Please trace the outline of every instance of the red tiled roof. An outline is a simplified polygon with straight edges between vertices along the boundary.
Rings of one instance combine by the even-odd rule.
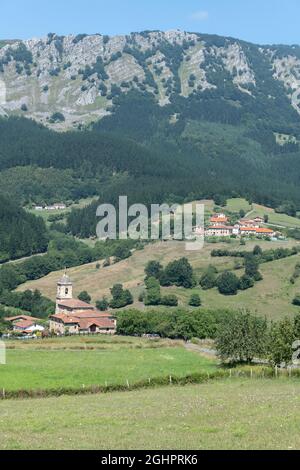
[[[103,316],[84,318],[77,317],[74,315],[56,314],[49,317],[54,320],[57,319],[62,321],[65,325],[72,324],[78,324],[80,329],[87,329],[91,327],[89,326],[95,325],[100,328],[109,328],[114,329],[115,325],[113,321],[107,317]]]
[[[275,232],[271,229],[265,228],[259,228],[255,230],[258,232],[256,233],[264,233],[268,234],[268,233],[270,234]]]
[[[6,321],[12,322],[20,320],[21,321],[30,321],[34,322],[40,320],[37,318],[26,315],[17,315],[19,316],[10,317],[6,317],[5,320]]]
[[[106,318],[100,318],[102,319],[97,318],[99,319],[80,319],[79,321],[79,325],[80,329],[87,329],[91,327],[93,325],[97,326],[98,328],[111,329],[115,329],[115,325],[114,322]]]
[[[212,222],[227,222],[228,220],[228,218],[226,217],[213,217],[209,220]]]
[[[15,322],[15,327],[22,329],[26,329],[34,325],[36,323],[32,321],[21,321],[16,323]]]
[[[219,225],[217,226],[212,226],[208,227],[208,230],[222,230],[226,229],[229,230],[233,230],[233,227],[231,226],[223,225]]]
[[[76,309],[85,309],[94,310],[94,307],[91,305],[78,299],[65,299],[61,300],[58,300],[58,305],[65,307]]]
[[[72,315],[68,315],[60,313],[59,314],[51,315],[50,318],[51,319],[57,320],[61,320],[64,324],[68,324],[79,323],[79,319],[75,317]]]
[[[85,311],[77,310],[73,313],[72,312],[72,317],[81,318],[104,318],[111,317],[112,315],[112,313],[108,312],[102,312],[98,310],[95,309],[90,311],[83,310]]]

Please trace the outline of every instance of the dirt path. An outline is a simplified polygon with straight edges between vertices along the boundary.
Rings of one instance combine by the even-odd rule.
[[[190,351],[198,352],[199,354],[209,356],[210,358],[215,357],[216,357],[217,353],[217,351],[216,350],[205,347],[203,347],[199,345],[191,343],[185,343],[185,349],[189,350]]]

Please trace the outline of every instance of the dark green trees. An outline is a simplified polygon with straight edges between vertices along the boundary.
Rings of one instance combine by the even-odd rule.
[[[120,284],[115,284],[111,290],[112,298],[109,305],[111,308],[116,309],[124,307],[133,303],[133,299],[132,295],[129,290],[124,290],[122,285]]]
[[[194,294],[190,297],[189,304],[190,306],[195,307],[200,307],[201,305],[201,300],[199,295],[198,294]]]
[[[226,271],[220,275],[217,280],[217,286],[220,293],[224,295],[236,295],[238,291],[239,287],[239,279],[235,274],[228,271]]]
[[[268,339],[267,332],[267,324],[264,319],[254,316],[247,312],[246,313],[240,312],[228,317],[227,319],[220,324],[217,335],[216,344],[218,354],[223,361],[229,361],[234,363],[245,362],[250,362],[255,358],[265,357],[267,350]]]
[[[91,297],[88,293],[87,291],[83,291],[78,295],[78,299],[84,302],[89,303],[91,302]]]

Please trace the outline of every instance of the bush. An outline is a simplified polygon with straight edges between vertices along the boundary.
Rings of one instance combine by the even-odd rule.
[[[206,290],[214,288],[216,286],[217,278],[217,270],[214,266],[210,265],[207,269],[202,276],[200,280],[200,284],[203,289]]]
[[[146,287],[146,293],[144,299],[145,306],[146,305],[159,305],[161,301],[160,285],[158,280],[154,277],[150,277],[145,280]]]
[[[101,311],[107,311],[109,307],[109,303],[107,299],[104,296],[103,299],[96,302],[96,308]]]
[[[161,299],[161,305],[167,306],[171,306],[173,307],[178,306],[178,300],[176,296],[177,295],[169,294],[171,295],[163,296]]]
[[[294,304],[292,305],[299,306],[300,306],[300,294],[296,295],[292,302]]]
[[[53,123],[57,123],[66,121],[65,120],[65,118],[63,114],[59,112],[56,112],[52,114],[50,118],[50,122]]]
[[[109,304],[110,308],[116,309],[124,307],[133,303],[133,299],[132,295],[129,290],[124,290],[122,285],[120,284],[115,284],[111,290],[112,297],[113,297]]]
[[[235,295],[237,294],[240,282],[238,277],[234,274],[228,271],[226,271],[218,277],[217,282],[217,286],[220,293],[224,295]]]
[[[92,299],[91,300],[91,296],[90,296],[87,291],[83,291],[78,295],[78,299],[82,301],[83,302],[90,303]]]
[[[190,297],[189,304],[190,306],[195,307],[200,307],[202,303],[199,295],[198,294],[194,294]]]
[[[246,290],[253,287],[255,283],[253,278],[250,277],[245,274],[245,275],[241,277],[239,285],[239,289],[242,290]]]

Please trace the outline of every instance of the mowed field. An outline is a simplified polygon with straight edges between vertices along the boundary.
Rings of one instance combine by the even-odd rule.
[[[206,243],[202,251],[186,251],[184,242],[159,242],[147,245],[144,250],[134,252],[132,257],[116,264],[99,270],[94,263],[69,269],[68,273],[74,282],[74,296],[87,289],[94,302],[104,296],[110,297],[110,288],[117,283],[121,283],[133,293],[135,301],[134,306],[138,308],[144,308],[143,304],[137,301],[140,292],[144,289],[144,269],[148,261],[153,260],[159,261],[164,265],[173,260],[186,256],[194,268],[197,278],[201,278],[201,273],[211,264],[215,265],[219,272],[234,269],[234,258],[212,258],[210,252],[214,249],[247,250],[251,251],[257,243],[264,250],[274,248],[295,246],[297,242],[293,240],[286,242],[248,241],[246,247],[241,247],[238,240],[234,240],[229,244],[220,243],[214,244]],[[175,288],[163,289],[165,293],[174,291],[178,295],[181,306],[187,307],[190,296],[194,291],[200,294],[204,308],[217,308],[221,307],[236,308],[247,308],[252,311],[271,318],[279,318],[285,315],[294,315],[299,309],[291,304],[295,295],[300,292],[300,278],[293,286],[289,281],[294,271],[296,263],[300,261],[300,255],[281,260],[260,265],[260,269],[264,277],[263,281],[256,283],[255,287],[244,292],[239,292],[237,296],[227,297],[219,294],[217,289],[203,291],[200,287],[193,290],[188,290]],[[17,290],[22,291],[28,289],[38,289],[45,295],[54,300],[56,293],[56,283],[63,273],[63,271],[52,273],[41,279],[21,285]],[[242,275],[244,270],[237,270],[236,275]]]
[[[300,449],[300,383],[295,380],[281,379],[274,380],[254,379],[227,379],[206,384],[181,387],[173,386],[128,392],[97,395],[26,400],[14,400],[0,401],[1,431],[0,449],[95,449],[99,450],[128,449],[182,450],[197,449],[264,449],[293,450]]]
[[[94,343],[82,341],[79,347],[78,340],[68,341],[61,339],[44,341],[44,347],[40,348],[34,341],[27,344],[12,344],[17,349],[8,349],[6,355],[6,365],[0,367],[0,389],[6,391],[33,390],[45,390],[63,388],[72,388],[76,389],[87,386],[125,385],[127,381],[132,384],[154,378],[174,376],[182,377],[197,372],[208,372],[216,370],[217,364],[215,360],[205,358],[195,352],[186,350],[181,342],[169,343],[162,341],[152,343],[146,340],[138,339],[136,343],[123,341],[123,338],[114,337],[101,348],[101,344],[94,338]],[[9,341],[7,347],[12,347]],[[62,351],[62,345],[66,348]]]

